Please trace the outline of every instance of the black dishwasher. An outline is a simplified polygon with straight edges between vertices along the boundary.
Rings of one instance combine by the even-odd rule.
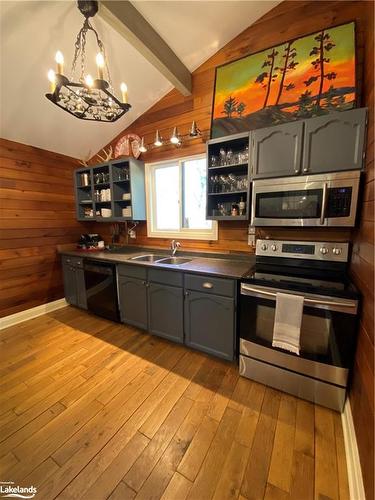
[[[119,322],[120,320],[117,292],[116,279],[116,268],[114,264],[91,260],[86,260],[84,264],[85,287],[86,291],[87,309],[98,315],[111,320]]]

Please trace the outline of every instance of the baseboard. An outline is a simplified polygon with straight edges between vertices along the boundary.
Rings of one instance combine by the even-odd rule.
[[[351,408],[349,399],[347,399],[345,406],[344,411],[341,415],[345,446],[348,476],[350,499],[353,500],[366,500],[363,482],[361,467],[357,443]]]
[[[17,324],[25,321],[42,315],[64,307],[68,305],[65,299],[60,299],[55,301],[44,304],[10,315],[0,318],[0,330],[4,329]]]

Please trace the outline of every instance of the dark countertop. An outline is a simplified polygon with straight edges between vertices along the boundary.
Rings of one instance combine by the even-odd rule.
[[[255,262],[255,257],[252,255],[245,255],[238,254],[234,255],[212,254],[178,251],[176,256],[193,258],[190,262],[178,265],[173,265],[154,263],[142,262],[131,260],[134,257],[151,253],[164,256],[169,257],[171,253],[159,249],[135,247],[125,247],[112,251],[92,252],[75,250],[69,251],[64,250],[60,252],[63,255],[68,255],[82,258],[91,259],[121,264],[124,263],[132,265],[143,266],[175,271],[191,272],[194,273],[215,275],[228,278],[240,278],[247,273],[250,268]]]

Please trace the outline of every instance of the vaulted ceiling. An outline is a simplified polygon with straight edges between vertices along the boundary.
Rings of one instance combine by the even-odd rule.
[[[115,89],[123,81],[127,82],[132,110],[115,123],[97,123],[80,120],[60,110],[43,96],[48,90],[47,71],[54,66],[54,53],[60,49],[65,57],[67,73],[72,60],[75,39],[84,19],[77,9],[75,1],[0,1],[0,34],[1,38],[0,85],[0,137],[79,158],[86,158],[106,144],[155,103],[173,87],[168,80],[163,76],[108,24],[97,16],[92,20],[106,47],[112,79]],[[278,0],[254,1],[183,1],[133,1],[132,3],[172,49],[191,72],[238,34],[277,4]],[[96,50],[93,38],[88,38],[87,55],[88,70],[92,75],[96,75],[95,58]]]

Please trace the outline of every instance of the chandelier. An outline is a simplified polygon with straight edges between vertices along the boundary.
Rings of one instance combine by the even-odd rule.
[[[122,99],[118,99],[114,94],[104,46],[97,32],[90,23],[89,18],[95,16],[98,10],[98,1],[78,0],[78,8],[85,18],[83,25],[76,38],[74,56],[71,69],[71,74],[69,78],[64,74],[64,59],[60,50],[56,54],[55,59],[57,66],[56,73],[51,69],[48,73],[48,78],[50,82],[50,93],[46,94],[47,99],[65,111],[80,119],[104,122],[115,122],[132,107],[127,101],[127,88],[124,82],[120,87]],[[86,73],[86,38],[89,31],[94,33],[98,49],[96,60],[98,75],[97,79]],[[80,62],[79,76],[75,81],[77,62]],[[106,72],[107,79],[103,78]]]

